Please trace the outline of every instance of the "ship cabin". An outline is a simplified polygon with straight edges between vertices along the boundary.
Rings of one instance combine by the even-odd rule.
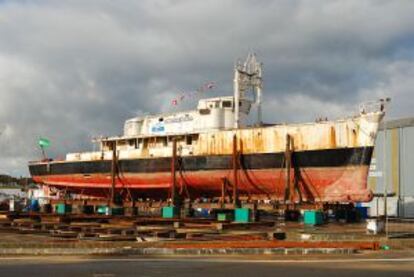
[[[234,96],[228,96],[224,97],[218,97],[199,100],[196,110],[142,116],[129,119],[125,121],[123,135],[96,139],[95,142],[100,144],[100,153],[95,152],[71,153],[67,155],[67,160],[80,160],[111,159],[113,147],[116,145],[119,159],[129,159],[141,157],[162,157],[171,156],[171,152],[173,140],[177,141],[177,145],[180,155],[192,155],[199,138],[199,134],[202,133],[233,129],[235,120],[234,111]],[[239,99],[239,106],[240,128],[245,127],[253,102],[248,99]]]

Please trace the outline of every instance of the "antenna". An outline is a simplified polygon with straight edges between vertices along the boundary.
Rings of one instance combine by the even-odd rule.
[[[239,128],[240,124],[240,107],[239,100],[245,98],[245,92],[250,89],[255,93],[255,103],[254,103],[257,107],[257,123],[260,125],[262,122],[262,111],[261,107],[262,97],[262,68],[263,64],[257,61],[255,53],[249,53],[244,63],[242,65],[239,60],[234,68],[234,99],[235,115],[234,128]]]

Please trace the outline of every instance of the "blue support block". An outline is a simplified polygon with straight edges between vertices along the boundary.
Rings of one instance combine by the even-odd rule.
[[[360,207],[356,207],[356,210],[358,214],[360,219],[367,219],[368,217],[368,207],[358,206]]]

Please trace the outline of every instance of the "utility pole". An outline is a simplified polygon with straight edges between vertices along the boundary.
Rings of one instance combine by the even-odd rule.
[[[388,238],[388,205],[387,201],[388,195],[388,190],[387,169],[387,130],[386,121],[384,117],[383,130],[383,173],[384,195],[384,208],[385,228],[386,238]],[[385,99],[381,99],[380,101],[381,105],[381,110],[385,111],[386,109],[386,105],[391,101],[390,97]]]

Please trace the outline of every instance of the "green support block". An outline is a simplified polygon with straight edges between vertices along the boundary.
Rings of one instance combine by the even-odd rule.
[[[122,207],[116,207],[102,206],[98,206],[96,210],[97,213],[103,215],[124,215],[124,208]]]
[[[308,210],[304,212],[304,224],[309,225],[319,225],[323,224],[323,215],[322,211],[318,211]]]
[[[165,218],[175,218],[179,217],[180,213],[180,209],[177,207],[171,206],[167,206],[169,207],[163,207],[162,210],[162,217]]]
[[[231,220],[231,215],[227,213],[218,213],[217,216],[217,220],[220,221],[226,221]]]
[[[109,207],[107,206],[97,206],[96,208],[96,212],[97,214],[106,215],[108,212]]]
[[[235,209],[235,222],[244,223],[251,222],[251,210],[248,208],[237,208],[239,209]]]
[[[55,210],[57,214],[64,214],[71,213],[72,209],[72,206],[71,205],[63,204],[58,204],[55,206]]]

